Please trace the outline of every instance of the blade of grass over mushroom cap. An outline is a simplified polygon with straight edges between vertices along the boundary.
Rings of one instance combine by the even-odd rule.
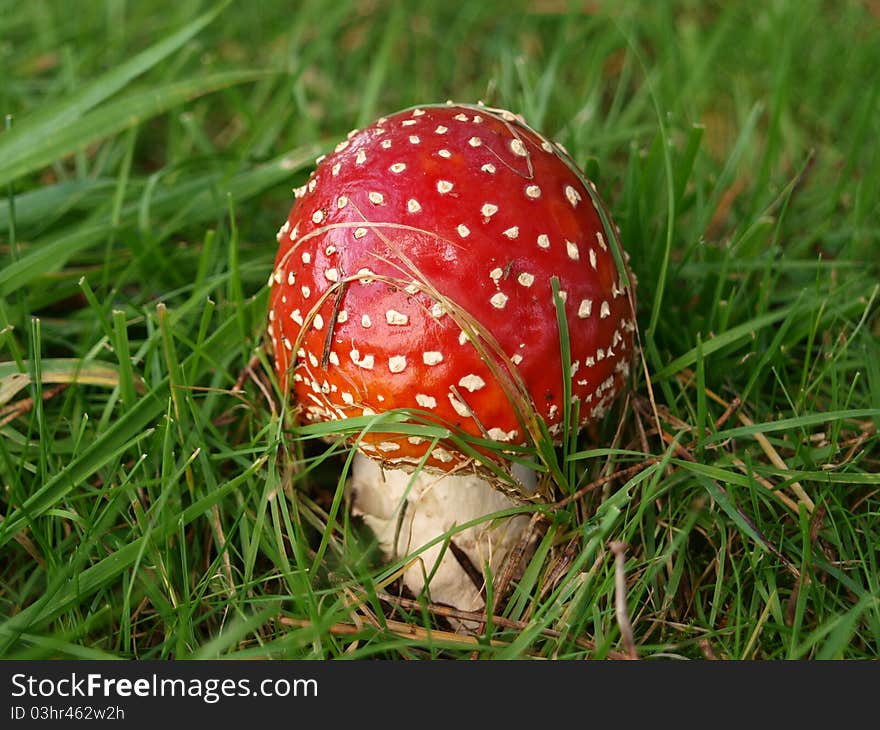
[[[559,145],[552,142],[531,126],[521,117],[517,117],[517,122],[540,139],[548,143],[549,147],[577,178],[587,192],[600,219],[606,241],[609,245],[618,274],[620,287],[625,291],[633,322],[637,322],[636,295],[634,281],[624,257],[624,250],[617,227],[612,221],[611,215],[605,202],[599,195],[596,187],[570,155]],[[568,449],[568,441],[573,449],[580,422],[571,422],[571,374],[566,370],[563,374],[563,381],[566,393],[563,422],[564,426],[563,441]],[[556,310],[561,346],[563,350],[570,350],[564,312],[564,305],[559,296],[559,284],[557,279],[553,284],[554,290],[554,303]],[[503,120],[504,110],[477,105],[462,104],[464,106],[492,114]],[[548,456],[553,453],[552,442],[549,433],[545,433],[550,447],[546,452]],[[570,355],[563,360],[563,364],[570,363]],[[555,473],[557,477],[562,477],[562,472],[557,469]],[[635,337],[641,339],[636,326]],[[538,439],[534,443],[541,443]],[[580,409],[577,403],[576,410]]]
[[[563,411],[562,462],[569,465],[569,472],[566,476],[566,483],[559,485],[565,492],[569,492],[574,482],[570,477],[573,467],[568,458],[574,435],[572,431],[576,433],[580,424],[572,418],[571,353],[568,328],[563,301],[560,295],[560,283],[558,277],[554,276],[551,279],[551,287],[556,315],[556,319],[559,335],[561,371],[561,376],[563,388]]]
[[[539,446],[549,434],[536,411],[527,387],[518,370],[492,333],[478,320],[452,299],[435,287],[406,254],[380,230],[379,234],[388,245],[394,247],[395,254],[403,264],[399,268],[405,278],[395,282],[399,287],[414,283],[446,312],[466,335],[498,383],[511,406],[518,421],[534,446]],[[489,439],[484,427],[478,423],[487,443],[495,444],[500,459],[504,461],[503,453],[507,447],[498,448],[497,443]],[[514,490],[511,496],[519,500],[524,497],[514,480]],[[542,458],[547,468],[554,472],[555,459],[548,461]],[[501,472],[504,483],[511,483],[511,475]],[[422,229],[412,229],[430,235],[437,235]],[[538,498],[537,494],[527,496],[528,501]],[[555,473],[558,478],[562,476],[557,465]],[[492,470],[498,475],[497,463]],[[397,266],[396,262],[385,261]]]
[[[316,422],[297,426],[294,433],[296,440],[318,439],[322,440],[343,438],[357,447],[363,440],[363,436],[369,433],[393,433],[397,435],[420,437],[433,442],[443,441],[452,444],[461,452],[480,465],[481,469],[514,490],[519,484],[511,481],[510,473],[499,465],[503,462],[520,465],[537,472],[546,472],[546,466],[534,460],[535,452],[533,447],[513,444],[504,444],[502,449],[498,442],[487,438],[477,437],[439,423],[435,415],[422,409],[396,408],[369,416],[355,416],[336,421]],[[525,495],[518,491],[513,491],[509,496],[520,502],[538,501],[540,497]],[[413,473],[418,473],[423,466],[416,466]]]
[[[300,329],[292,349],[299,352],[308,329],[323,306],[348,285],[365,280],[382,282],[400,288],[414,285],[440,305],[469,339],[501,387],[519,422],[534,444],[539,446],[546,443],[547,448],[539,448],[538,454],[541,461],[560,483],[564,480],[553,451],[552,438],[536,412],[525,384],[517,369],[491,332],[456,302],[436,288],[387,231],[404,230],[437,237],[436,233],[420,228],[399,224],[364,220],[360,222],[349,222],[333,224],[319,228],[298,238],[281,260],[282,264],[295,253],[299,246],[333,228],[356,228],[362,226],[372,229],[394,253],[395,258],[375,257],[401,271],[401,278],[370,273],[360,273],[344,277],[324,291],[304,317],[304,326]],[[468,456],[492,474],[499,488],[516,500],[532,501],[550,496],[543,485],[535,494],[527,495],[522,493],[521,485],[500,465],[506,461],[505,452],[516,448],[490,439],[484,430],[484,439],[475,438],[447,424],[450,429],[449,438]],[[485,451],[496,454],[496,458],[487,458]],[[289,372],[295,363],[288,365]],[[332,337],[332,327],[327,336]]]

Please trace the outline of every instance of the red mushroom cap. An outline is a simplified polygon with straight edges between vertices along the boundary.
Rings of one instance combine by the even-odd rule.
[[[471,435],[511,444],[528,443],[523,403],[558,435],[563,417],[563,366],[552,279],[557,278],[570,341],[571,396],[580,402],[580,424],[602,417],[628,375],[635,323],[626,281],[614,257],[615,233],[605,228],[597,210],[595,189],[588,189],[568,156],[509,112],[478,106],[448,105],[406,110],[353,133],[318,163],[278,234],[279,250],[272,275],[269,332],[282,391],[290,388],[306,420],[315,421],[369,415],[396,408],[420,409],[438,422]],[[446,471],[461,465],[467,458],[449,445],[393,433],[368,433],[359,444],[364,453],[396,466],[419,463],[430,448],[426,464]]]

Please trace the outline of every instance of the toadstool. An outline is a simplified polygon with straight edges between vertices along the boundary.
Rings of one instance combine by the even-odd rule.
[[[514,451],[546,435],[558,440],[565,430],[566,396],[577,406],[577,427],[602,417],[628,377],[635,329],[632,288],[616,232],[595,191],[564,150],[527,126],[521,117],[500,109],[451,103],[404,110],[351,133],[317,164],[278,233],[279,248],[272,274],[268,329],[280,387],[293,401],[306,422],[350,419],[403,408],[470,440],[466,449],[461,438],[430,438],[378,425],[359,434],[350,491],[355,513],[363,514],[390,556],[405,554],[457,525],[529,498],[535,487],[498,457],[501,449],[480,448],[491,442]],[[404,574],[407,585],[417,593],[432,570],[431,598],[466,609],[479,608],[481,595],[451,554],[438,544]],[[494,571],[524,528],[523,516],[499,526],[488,524],[455,538],[468,544],[464,551],[479,568],[488,563]],[[567,328],[568,361],[563,363],[558,314],[562,313]]]

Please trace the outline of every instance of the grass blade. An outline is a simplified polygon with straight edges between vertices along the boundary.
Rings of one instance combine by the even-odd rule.
[[[136,126],[153,117],[193,99],[233,85],[254,81],[266,75],[265,71],[232,71],[212,75],[197,79],[175,82],[164,86],[131,93],[123,98],[105,105],[55,130],[38,144],[33,143],[21,149],[5,150],[0,145],[0,158],[4,160],[0,170],[0,185],[5,184],[21,176],[39,169],[59,158],[118,132]],[[24,130],[27,125],[23,123],[15,128]]]
[[[20,172],[11,174],[10,170],[21,170],[22,162],[30,157],[45,144],[46,140],[65,132],[70,126],[80,121],[85,114],[180,48],[206,26],[214,20],[227,3],[224,3],[207,12],[178,31],[164,39],[90,83],[73,95],[61,98],[29,117],[22,119],[15,127],[0,138],[0,179],[5,182],[19,176]]]

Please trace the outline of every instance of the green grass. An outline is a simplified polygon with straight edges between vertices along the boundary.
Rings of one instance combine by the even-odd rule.
[[[438,4],[434,10],[387,2],[234,3],[84,0],[73,14],[63,2],[0,0],[0,111],[8,117],[0,141],[0,652],[4,658],[88,657],[480,658],[617,656],[623,642],[615,613],[613,540],[626,543],[626,600],[640,657],[875,658],[880,654],[880,84],[880,30],[875,3],[613,3],[582,13],[555,2]],[[424,600],[394,606],[396,565],[383,565],[366,529],[348,516],[341,489],[349,466],[345,449],[320,441],[321,428],[295,428],[279,409],[261,340],[276,231],[317,156],[353,128],[401,107],[450,99],[506,106],[567,147],[596,183],[617,223],[637,279],[643,361],[635,370],[633,396],[600,428],[601,440],[568,444],[554,473],[572,490],[619,470],[623,475],[562,504],[521,508],[547,515],[536,553],[484,632],[473,640],[455,634]],[[436,435],[437,427],[395,424]]]

